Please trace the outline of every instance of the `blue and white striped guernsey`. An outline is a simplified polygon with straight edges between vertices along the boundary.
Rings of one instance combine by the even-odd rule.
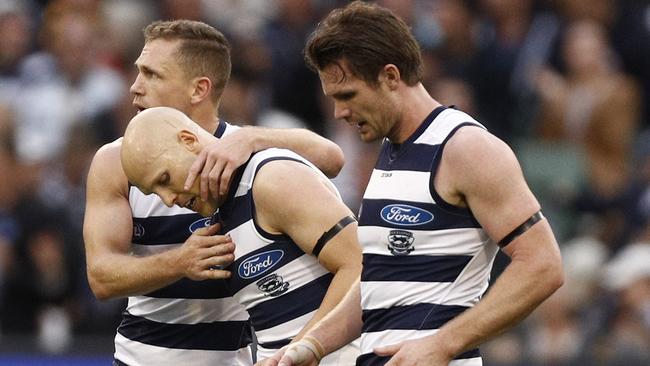
[[[254,154],[245,167],[240,168],[233,180],[239,184],[232,189],[229,197],[219,210],[219,218],[222,224],[222,230],[230,235],[236,244],[235,261],[229,268],[233,276],[227,281],[236,298],[249,312],[258,343],[257,354],[259,360],[269,357],[278,349],[290,342],[310,320],[320,305],[333,277],[318,261],[314,256],[304,253],[288,235],[270,234],[256,224],[252,188],[256,174],[263,165],[273,160],[290,160],[300,162],[311,167],[337,192],[332,184],[321,172],[305,159],[290,151],[281,149],[268,149]],[[332,355],[324,359],[321,365],[336,364],[337,355]],[[354,357],[342,364],[351,364],[358,353],[356,351]]]
[[[357,360],[357,365],[383,365],[389,358],[379,357],[371,351],[374,347],[392,344],[433,334],[445,323],[478,302],[488,285],[490,270],[498,248],[480,226],[469,210],[451,205],[443,201],[432,186],[445,142],[459,128],[465,125],[483,127],[465,113],[450,108],[438,107],[430,114],[409,139],[399,146],[385,141],[363,198],[359,221],[359,239],[363,249],[363,269],[361,279],[361,298],[363,313],[363,324],[361,340],[361,355]],[[482,366],[478,348],[457,356],[450,366]]]
[[[232,297],[224,281],[194,281],[183,279],[168,286],[143,296],[130,297],[115,339],[115,358],[130,366],[159,365],[233,365],[242,366],[253,364],[249,346],[252,337],[247,313]],[[137,255],[152,254],[171,249],[182,244],[193,231],[209,224],[209,220],[187,209],[175,206],[169,209],[155,194],[145,196],[136,187],[130,186],[129,198],[133,216],[134,231],[132,239],[132,252]],[[214,136],[220,137],[238,128],[221,122]]]

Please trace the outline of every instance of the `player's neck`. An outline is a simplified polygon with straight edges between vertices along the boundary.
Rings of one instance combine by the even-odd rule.
[[[189,117],[198,124],[205,130],[213,134],[214,134],[218,127],[219,119],[216,110],[209,109],[204,109],[202,110],[195,110]]]
[[[408,139],[417,129],[431,112],[441,104],[431,97],[421,83],[415,86],[407,88],[403,97],[403,114],[401,119],[398,123],[399,132],[395,137],[390,139],[392,143],[401,143]]]

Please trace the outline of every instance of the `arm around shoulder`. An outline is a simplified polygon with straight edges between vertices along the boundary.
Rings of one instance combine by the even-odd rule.
[[[299,128],[283,129],[256,127],[245,127],[255,132],[256,151],[268,148],[277,147],[288,149],[293,151],[306,158],[319,168],[324,174],[330,178],[336,177],[341,170],[344,164],[344,155],[341,149],[336,143],[309,130]]]
[[[128,181],[122,170],[120,159],[120,140],[99,148],[90,166],[87,182],[86,203],[83,232],[86,256],[88,281],[95,296],[101,300],[149,292],[181,277],[173,271],[172,261],[163,256],[147,258],[130,255],[133,228],[131,208],[128,199]]]

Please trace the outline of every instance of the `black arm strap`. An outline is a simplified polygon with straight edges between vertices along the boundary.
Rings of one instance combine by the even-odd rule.
[[[502,248],[506,246],[529,229],[536,223],[544,218],[543,214],[542,214],[541,210],[534,214],[528,219],[523,223],[517,227],[511,232],[502,239],[497,244]]]
[[[347,216],[343,218],[322,235],[318,240],[312,251],[312,254],[317,257],[327,242],[328,242],[339,232],[351,223],[356,222],[356,219],[352,216]]]

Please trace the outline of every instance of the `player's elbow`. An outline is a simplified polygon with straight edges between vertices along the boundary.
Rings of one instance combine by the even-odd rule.
[[[539,289],[544,299],[550,296],[564,284],[564,276],[561,258],[558,250],[551,253],[547,253],[536,261],[536,265],[533,266],[536,279],[539,285]]]
[[[90,265],[87,270],[87,274],[89,286],[93,293],[96,298],[101,301],[108,300],[117,297],[103,281],[102,281],[97,269],[93,269]]]
[[[323,165],[323,173],[329,178],[333,178],[337,176],[340,172],[345,162],[344,155],[342,149],[335,143],[331,142],[326,150],[325,154],[326,158]]]

